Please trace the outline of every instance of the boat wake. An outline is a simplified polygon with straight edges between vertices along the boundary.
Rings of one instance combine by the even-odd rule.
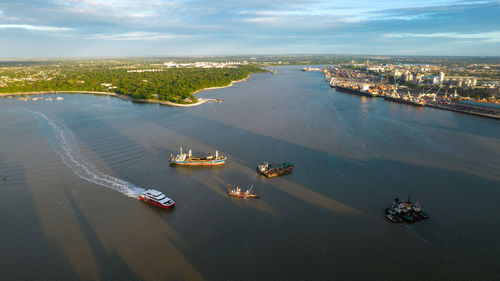
[[[73,172],[81,178],[88,181],[114,190],[133,198],[137,198],[145,189],[126,181],[103,173],[96,168],[90,163],[84,160],[78,152],[74,149],[75,145],[70,131],[63,126],[58,124],[42,113],[34,111],[29,111],[34,114],[35,114],[40,121],[46,121],[50,128],[54,133],[53,137],[55,143],[54,148],[62,159],[66,166],[70,168]]]

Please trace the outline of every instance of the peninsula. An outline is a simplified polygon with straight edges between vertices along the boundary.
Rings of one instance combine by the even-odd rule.
[[[267,71],[255,65],[245,62],[192,62],[176,63],[171,61],[163,62],[159,59],[142,60],[138,59],[130,59],[128,60],[71,60],[49,61],[27,61],[0,65],[0,96],[25,95],[53,93],[82,93],[108,95],[115,96],[137,102],[159,103],[174,106],[195,106],[215,99],[198,99],[193,95],[199,91],[232,86],[234,82],[245,81],[251,74]]]

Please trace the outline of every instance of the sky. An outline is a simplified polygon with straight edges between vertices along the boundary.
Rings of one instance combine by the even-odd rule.
[[[353,0],[349,1],[325,0],[175,0],[171,1],[155,0],[0,0],[0,58],[19,57],[76,57],[115,56],[185,56],[268,54],[348,54],[371,55],[434,55],[465,56],[500,56],[500,1],[412,0]]]

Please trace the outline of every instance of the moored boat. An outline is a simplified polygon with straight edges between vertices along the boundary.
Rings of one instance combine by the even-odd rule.
[[[378,95],[378,93],[376,92],[372,92],[368,91],[368,88],[364,89],[360,88],[356,86],[358,88],[354,88],[345,86],[341,86],[337,84],[333,86],[335,87],[335,89],[342,92],[348,93],[365,96],[370,97],[377,97]]]
[[[175,206],[175,202],[160,191],[154,189],[150,189],[145,191],[139,196],[139,199],[143,201],[152,205],[167,209]]]
[[[259,195],[255,194],[252,193],[254,192],[250,189],[249,189],[244,192],[242,191],[240,187],[236,186],[236,188],[232,189],[231,190],[230,185],[228,185],[228,195],[230,196],[244,198],[259,198]]]
[[[227,157],[220,155],[219,154],[217,149],[215,153],[215,157],[210,154],[204,157],[193,157],[191,149],[188,152],[188,154],[182,153],[182,147],[180,148],[180,152],[177,156],[170,155],[169,163],[172,165],[196,166],[216,166],[225,164]]]
[[[287,162],[285,162],[281,164],[271,164],[267,162],[263,162],[263,163],[258,165],[257,167],[257,171],[266,176],[269,178],[284,175],[291,173],[293,169],[293,165]]]

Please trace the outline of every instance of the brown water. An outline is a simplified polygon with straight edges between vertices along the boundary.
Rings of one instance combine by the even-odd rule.
[[[230,88],[200,93],[199,97],[214,97],[223,99],[222,104],[207,104],[194,108],[178,108],[147,104],[138,104],[110,97],[65,94],[63,102],[0,100],[0,175],[7,181],[0,180],[0,271],[2,280],[131,280],[136,279],[163,280],[499,280],[500,248],[500,122],[431,108],[420,108],[336,92],[328,87],[320,73],[301,72],[299,67],[278,67],[279,74],[259,74]],[[420,201],[431,219],[411,225],[389,223],[383,216],[383,210],[390,205],[394,197],[404,197],[409,194]],[[229,158],[224,168],[175,168],[168,165],[169,154],[177,152],[180,145],[198,154],[218,150]],[[176,208],[167,211],[149,206],[131,197],[144,188],[159,189],[177,202]],[[255,165],[264,160],[292,162],[295,166],[293,174],[271,180],[255,175]],[[255,180],[254,191],[262,197],[258,200],[227,198],[227,183],[250,186]]]

